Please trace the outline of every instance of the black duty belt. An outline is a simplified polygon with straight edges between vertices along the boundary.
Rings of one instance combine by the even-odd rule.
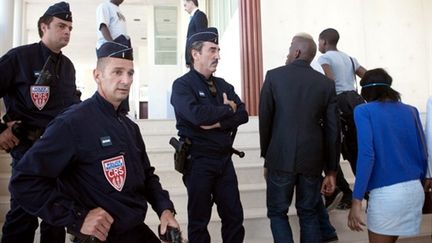
[[[232,153],[232,147],[222,147],[224,148],[216,147],[218,148],[208,146],[192,144],[190,151],[192,153],[196,152],[197,153],[215,156],[220,156],[231,155]]]

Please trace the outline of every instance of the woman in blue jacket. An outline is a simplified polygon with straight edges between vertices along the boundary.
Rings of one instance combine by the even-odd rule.
[[[366,192],[370,192],[367,210],[367,225],[370,243],[395,242],[399,236],[408,236],[418,234],[420,229],[422,208],[424,200],[424,194],[421,181],[425,176],[427,165],[427,155],[423,131],[418,112],[416,108],[402,103],[398,92],[391,88],[392,78],[385,70],[378,68],[366,72],[360,83],[362,87],[361,94],[368,103],[357,106],[354,112],[354,117],[357,129],[358,149],[357,172],[354,188],[352,206],[348,218],[348,226],[354,231],[363,231],[362,226],[365,226],[361,210],[363,198]]]

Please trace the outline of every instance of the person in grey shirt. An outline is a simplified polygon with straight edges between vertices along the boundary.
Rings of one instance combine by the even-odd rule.
[[[363,98],[357,93],[356,82],[356,75],[362,77],[367,70],[360,65],[356,59],[337,49],[337,45],[339,38],[339,34],[336,29],[328,28],[320,33],[318,46],[320,52],[324,54],[318,58],[318,62],[321,66],[326,76],[331,79],[334,80],[338,103],[338,107],[341,115],[342,146],[341,151],[344,159],[348,160],[351,166],[353,173],[355,173],[357,154],[357,143],[356,138],[357,136],[353,118],[353,111],[355,106],[364,102]],[[333,196],[326,197],[326,207],[330,210],[334,208],[343,209],[348,209],[351,207],[352,193],[348,183],[344,177],[342,170],[339,167],[336,182],[338,189]],[[342,198],[340,196],[341,191],[343,194]],[[340,197],[340,202],[337,201]]]

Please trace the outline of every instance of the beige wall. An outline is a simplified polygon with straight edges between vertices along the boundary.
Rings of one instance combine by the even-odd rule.
[[[413,105],[424,111],[427,98],[431,95],[432,81],[432,18],[430,14],[432,10],[432,0],[330,0],[325,1],[307,0],[267,0],[261,1],[262,15],[263,43],[264,71],[283,64],[293,35],[299,32],[308,32],[317,40],[320,32],[324,29],[330,27],[337,29],[340,34],[339,49],[357,58],[362,65],[369,69],[379,67],[385,68],[394,79],[394,88],[401,92],[403,101]]]

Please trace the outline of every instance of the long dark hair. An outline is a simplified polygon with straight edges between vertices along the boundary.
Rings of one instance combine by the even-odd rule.
[[[361,95],[367,102],[376,101],[380,101],[382,102],[387,101],[396,102],[401,101],[400,93],[391,88],[392,78],[385,70],[381,68],[376,68],[378,69],[373,69],[366,72],[360,82],[360,84],[362,87],[361,91]]]

